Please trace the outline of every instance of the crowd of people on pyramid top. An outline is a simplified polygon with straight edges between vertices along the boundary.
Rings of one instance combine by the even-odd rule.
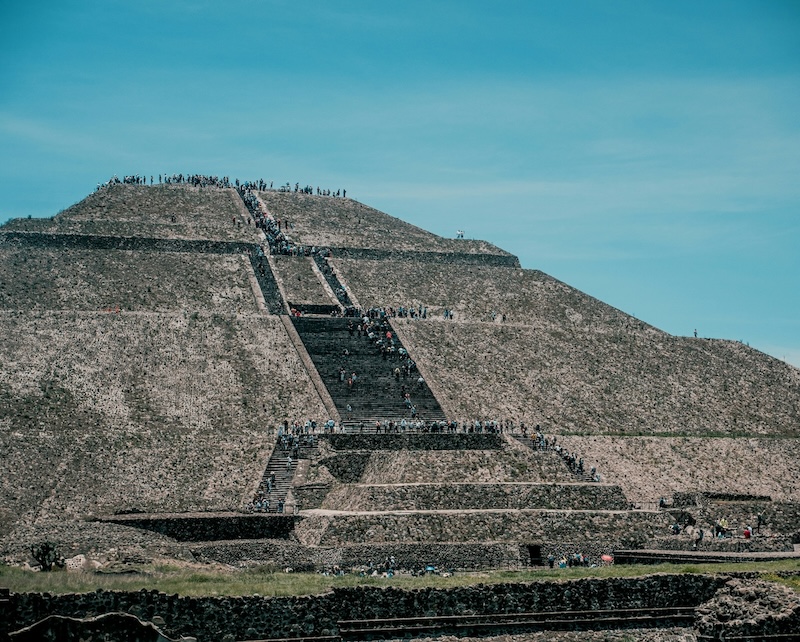
[[[227,176],[220,177],[215,175],[172,173],[174,174],[164,174],[154,175],[125,175],[121,179],[116,175],[112,176],[109,180],[103,183],[98,183],[97,189],[119,184],[140,185],[157,185],[165,184],[188,185],[199,187],[236,188],[241,192],[247,190],[267,191],[272,190],[287,193],[301,193],[310,195],[327,196],[338,198],[346,198],[346,190],[341,188],[336,190],[313,187],[309,185],[301,188],[299,183],[295,183],[294,188],[287,182],[274,189],[274,181],[267,181],[263,179],[258,179],[254,181],[241,181],[239,178],[232,180]]]
[[[121,184],[138,185],[157,185],[165,184],[188,185],[195,187],[206,187],[229,188],[234,185],[226,175],[222,177],[198,174],[171,174],[173,175],[162,174],[158,175],[150,175],[148,184],[148,176],[144,175],[126,175],[121,179],[115,175],[105,183],[98,184],[97,188],[107,187],[113,185]]]
[[[336,198],[346,198],[346,190],[342,189],[335,190],[327,189],[323,189],[318,186],[315,189],[313,186],[307,185],[301,188],[299,183],[295,183],[293,190],[289,182],[279,188],[279,191],[284,192],[288,192],[299,193],[309,195],[313,195],[316,190],[316,195],[321,196],[328,196]]]
[[[294,187],[288,182],[280,185],[276,188],[273,181],[268,182],[262,179],[255,181],[248,181],[240,182],[237,178],[233,184],[239,191],[245,190],[268,191],[277,191],[283,193],[292,193],[310,195],[327,196],[337,198],[346,198],[346,190],[341,188],[337,190],[325,189],[308,185],[301,187],[299,182],[294,183]]]

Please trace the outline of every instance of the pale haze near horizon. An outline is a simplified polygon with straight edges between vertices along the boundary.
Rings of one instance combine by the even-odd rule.
[[[385,4],[365,2],[126,3],[122,2],[4,3],[0,13],[0,224],[11,217],[50,216],[79,200],[112,175],[202,173],[347,190],[349,196],[445,237],[460,229],[518,255],[524,268],[539,269],[668,333],[738,340],[800,367],[800,2],[458,2]]]

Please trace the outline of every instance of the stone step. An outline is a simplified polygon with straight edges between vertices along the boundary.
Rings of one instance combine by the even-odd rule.
[[[328,318],[300,317],[292,320],[301,339],[341,416],[348,422],[372,421],[376,420],[410,418],[412,413],[404,400],[404,393],[408,393],[418,416],[428,419],[444,419],[444,413],[432,392],[424,381],[419,381],[419,375],[415,370],[406,376],[395,376],[395,369],[405,364],[398,356],[384,358],[379,349],[371,340],[355,331],[348,331],[348,324],[356,325],[358,320],[345,318]],[[392,332],[396,354],[405,349],[387,320],[381,333]],[[358,379],[351,386],[347,381],[352,373],[356,373]]]

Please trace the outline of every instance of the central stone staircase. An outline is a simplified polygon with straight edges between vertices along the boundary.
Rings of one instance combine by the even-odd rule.
[[[408,392],[418,418],[427,421],[440,421],[445,419],[444,412],[426,383],[419,381],[420,375],[415,369],[406,374],[399,354],[402,346],[388,321],[383,322],[393,335],[396,352],[392,355],[383,355],[370,338],[353,329],[348,330],[348,324],[358,324],[354,318],[301,317],[292,319],[296,329],[347,428],[357,428],[363,425],[366,430],[374,429],[375,423],[387,420],[398,421],[412,418],[412,411],[403,400],[403,393]],[[356,382],[351,385],[348,380],[356,373]],[[398,378],[395,374],[395,368],[400,368],[402,373]]]

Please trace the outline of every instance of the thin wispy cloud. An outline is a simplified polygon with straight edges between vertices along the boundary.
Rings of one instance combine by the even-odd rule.
[[[52,214],[86,194],[111,174],[195,171],[347,189],[349,195],[444,236],[461,229],[516,253],[526,267],[543,269],[654,324],[681,331],[700,323],[708,332],[791,348],[800,332],[777,321],[800,316],[800,302],[786,293],[800,291],[798,211],[800,192],[800,14],[786,3],[621,4],[580,2],[487,4],[472,1],[397,5],[309,3],[301,13],[289,2],[248,3],[246,10],[215,11],[210,3],[67,3],[33,9],[21,3],[4,8],[0,60],[0,212],[7,216]],[[47,176],[48,190],[39,190],[40,176]]]

